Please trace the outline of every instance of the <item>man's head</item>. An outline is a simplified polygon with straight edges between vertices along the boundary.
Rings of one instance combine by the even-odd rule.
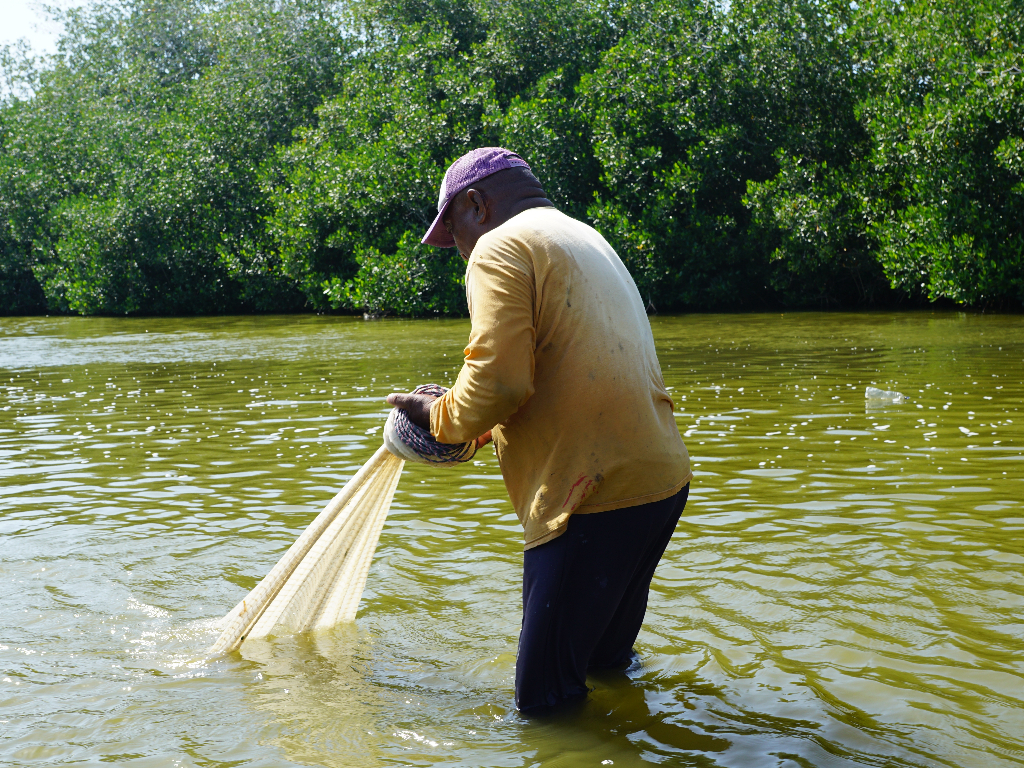
[[[522,158],[506,149],[490,147],[474,150],[455,161],[446,172],[439,197],[438,214],[421,242],[441,247],[457,247],[464,258],[469,259],[479,237],[528,208],[552,205],[536,177]]]

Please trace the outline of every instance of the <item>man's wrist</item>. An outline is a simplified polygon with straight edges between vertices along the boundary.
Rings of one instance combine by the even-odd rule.
[[[436,435],[434,429],[435,425],[434,418],[434,411],[435,407],[439,407],[438,404],[441,398],[437,397],[427,405],[426,413],[427,429],[436,440]]]

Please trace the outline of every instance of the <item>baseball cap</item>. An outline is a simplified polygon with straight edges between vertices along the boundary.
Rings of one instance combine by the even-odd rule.
[[[465,154],[450,165],[446,172],[440,188],[438,203],[438,214],[422,239],[422,243],[444,248],[455,247],[454,239],[444,226],[443,219],[448,206],[457,194],[476,182],[499,171],[515,167],[524,167],[530,170],[529,165],[517,154],[501,147],[485,147],[475,149]]]

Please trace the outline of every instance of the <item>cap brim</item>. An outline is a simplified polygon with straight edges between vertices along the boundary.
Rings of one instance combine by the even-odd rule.
[[[443,219],[449,205],[445,205],[439,212],[421,241],[421,243],[442,248],[449,248],[456,247],[455,240],[447,230],[444,224]]]

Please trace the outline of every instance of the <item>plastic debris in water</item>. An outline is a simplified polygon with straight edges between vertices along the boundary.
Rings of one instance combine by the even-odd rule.
[[[867,400],[874,401],[881,403],[902,404],[907,401],[906,396],[900,392],[883,390],[867,385],[865,395]]]

